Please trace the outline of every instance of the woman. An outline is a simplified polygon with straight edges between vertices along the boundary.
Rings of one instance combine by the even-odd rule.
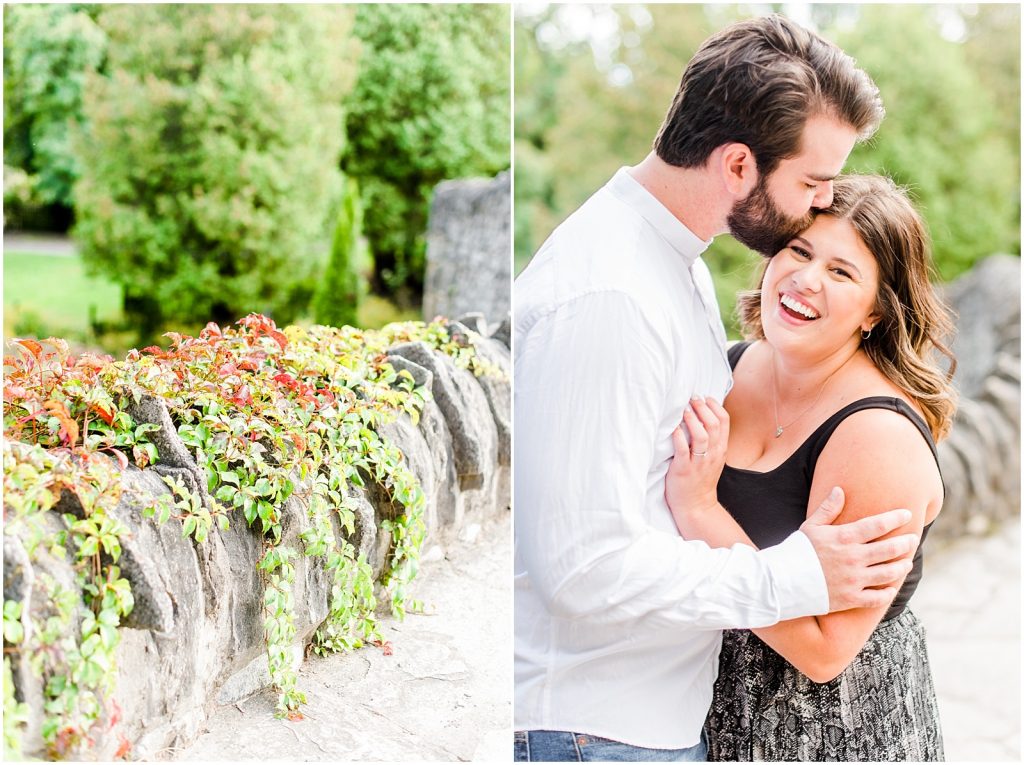
[[[941,507],[943,491],[934,444],[948,433],[955,407],[955,393],[932,351],[950,355],[940,340],[951,332],[951,320],[928,282],[929,260],[926,228],[905,195],[889,180],[869,175],[836,179],[833,205],[817,215],[812,225],[767,262],[758,291],[741,296],[740,311],[747,333],[756,340],[729,349],[735,380],[724,409],[713,401],[695,401],[682,418],[691,435],[689,445],[681,427],[674,434],[676,453],[667,478],[666,497],[681,534],[723,547],[739,542],[769,547],[791,534],[836,485],[844,488],[846,501],[838,523],[899,506],[911,509],[912,522],[893,534],[913,532],[923,539]],[[921,626],[905,605],[921,577],[921,546],[891,608],[853,610],[783,622],[765,629],[726,631],[714,699],[706,726],[711,760],[943,760],[938,713]]]

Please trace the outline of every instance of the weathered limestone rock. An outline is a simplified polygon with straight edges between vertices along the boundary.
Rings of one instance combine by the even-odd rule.
[[[436,187],[431,207],[427,236],[427,265],[422,313],[428,319],[438,315],[453,317],[474,309],[495,320],[510,311],[511,257],[511,194],[510,173],[504,172],[492,179],[447,180]]]
[[[472,373],[441,361],[443,354],[433,351],[424,344],[416,342],[398,345],[391,349],[390,355],[403,357],[433,372],[432,394],[448,425],[454,448],[455,464],[460,486],[463,490],[477,488],[483,485],[484,465],[493,464],[497,451],[497,429],[490,415],[490,408],[485,395]]]
[[[509,349],[498,341],[482,336],[474,343],[478,355],[498,368],[504,376],[504,380],[485,376],[478,379],[487,399],[495,423],[497,427],[499,464],[503,466],[511,466],[511,391],[508,382],[512,377],[511,356]],[[478,313],[469,317],[474,332],[481,333],[485,328],[482,318]],[[447,328],[453,334],[461,332],[461,328],[470,328],[467,324],[460,320],[448,323]]]
[[[996,254],[977,264],[973,270],[947,287],[946,297],[957,313],[957,335],[952,348],[958,362],[955,380],[961,396],[957,415],[949,438],[938,446],[946,491],[942,514],[930,538],[954,539],[965,533],[985,533],[1001,520],[1018,514],[1020,506],[1021,373],[1020,358],[1020,258]]]

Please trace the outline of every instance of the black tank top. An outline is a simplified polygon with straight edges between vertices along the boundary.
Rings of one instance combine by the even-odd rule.
[[[915,411],[899,398],[878,396],[857,400],[839,410],[818,427],[783,463],[773,470],[761,472],[725,466],[717,488],[719,501],[735,519],[759,549],[779,544],[798,528],[806,518],[809,496],[817,460],[833,432],[846,417],[858,411],[875,408],[889,409],[907,417],[921,432],[938,463],[936,447],[927,425]],[[921,577],[923,566],[923,544],[931,523],[922,529],[921,542],[914,556],[912,569],[883,619],[892,619],[902,613]],[[750,342],[733,345],[727,353],[733,370]],[[771,502],[770,508],[765,507],[766,500]]]

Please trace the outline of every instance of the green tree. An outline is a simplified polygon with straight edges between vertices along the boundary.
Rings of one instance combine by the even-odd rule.
[[[349,146],[342,168],[360,181],[365,211],[365,229],[375,260],[374,288],[412,302],[410,293],[421,293],[424,274],[425,235],[430,196],[435,185],[445,179],[471,175],[492,175],[509,166],[509,7],[492,5],[364,4],[357,9],[354,31],[363,46],[357,83],[346,105],[346,124]]]
[[[72,188],[79,172],[79,164],[71,144],[71,128],[82,123],[82,93],[87,72],[101,67],[106,47],[106,36],[94,20],[88,6],[72,5],[13,5],[5,8],[3,23],[4,47],[4,173],[20,170],[27,175],[20,194],[5,199],[5,206],[22,202],[18,223],[34,223],[46,227],[67,228],[73,207]]]
[[[360,303],[366,291],[366,280],[363,274],[365,260],[362,227],[363,214],[358,185],[355,179],[345,178],[341,202],[334,230],[330,260],[314,301],[315,318],[318,323],[333,326],[356,325]]]
[[[853,172],[882,172],[908,188],[930,226],[937,269],[943,279],[951,279],[970,268],[978,260],[996,252],[1019,252],[1019,135],[1003,129],[994,91],[970,64],[964,44],[943,39],[932,6],[874,6],[862,6],[857,24],[848,30],[825,31],[871,75],[881,92],[888,113],[875,139],[855,149],[846,167]],[[1017,95],[1012,111],[1019,114],[1019,57],[1014,82],[1005,87]],[[1019,38],[1019,25],[1003,34]]]
[[[98,21],[109,37],[108,75],[88,77],[85,92],[86,129],[77,143],[83,174],[75,189],[79,217],[74,231],[86,264],[124,285],[126,313],[146,334],[171,317],[178,323],[228,322],[251,311],[269,314],[284,324],[307,308],[326,258],[340,184],[338,165],[343,146],[342,100],[353,69],[346,57],[351,19],[349,10],[339,6],[236,5],[104,6]]]
[[[710,10],[698,5],[651,5],[642,13],[638,7],[617,6],[618,32],[602,46],[558,42],[539,45],[539,53],[532,53],[531,44],[517,45],[516,151],[516,266],[521,269],[553,228],[613,175],[620,166],[638,163],[651,149],[654,137],[675,92],[685,64],[707,36],[737,17],[735,9],[721,8]],[[728,321],[737,290],[749,287],[758,258],[732,239],[718,236],[705,257],[714,274],[718,300]],[[571,39],[572,29],[559,30],[559,8],[552,14],[517,25],[546,40]],[[529,95],[543,92],[545,80],[557,82],[556,113],[536,107],[537,98]],[[523,167],[534,184],[521,184],[518,173]],[[594,47],[612,47],[612,53],[599,57]],[[520,110],[520,93],[526,94],[526,110]],[[521,50],[527,60],[520,65]],[[528,152],[519,150],[528,141]],[[541,193],[529,198],[536,187]]]

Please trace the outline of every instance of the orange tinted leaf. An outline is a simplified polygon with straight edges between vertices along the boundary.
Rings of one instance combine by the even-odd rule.
[[[103,407],[97,404],[93,404],[89,409],[97,414],[98,414],[101,419],[109,425],[113,425],[114,413],[107,410]]]
[[[79,433],[79,429],[76,421],[71,418],[66,406],[63,402],[51,399],[44,403],[44,409],[59,420],[61,426],[60,433],[62,441],[68,446],[73,446],[77,441]]]
[[[149,454],[145,449],[135,444],[132,449],[133,454],[136,464],[140,469],[144,469],[149,463]],[[120,454],[122,453],[118,452],[116,453]]]
[[[131,750],[132,746],[130,741],[122,735],[120,740],[120,744],[114,754],[114,759],[116,760],[125,759]]]
[[[20,346],[27,350],[37,359],[39,359],[43,349],[41,344],[37,341],[32,339],[22,339],[15,338],[11,342]]]
[[[383,649],[383,655],[388,656],[393,655],[393,646],[391,642],[386,640],[372,640],[370,644]]]

